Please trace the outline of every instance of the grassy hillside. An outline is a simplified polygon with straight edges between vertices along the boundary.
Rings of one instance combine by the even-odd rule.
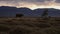
[[[60,34],[60,17],[53,17],[44,19],[42,18],[36,18],[38,17],[32,18],[28,18],[24,17],[26,18],[22,17],[24,18],[0,18],[0,34]]]

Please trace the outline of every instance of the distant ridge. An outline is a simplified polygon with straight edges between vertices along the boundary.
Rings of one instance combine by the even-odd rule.
[[[0,6],[0,17],[16,17],[16,14],[24,14],[24,16],[28,16],[35,17],[40,17],[45,9],[48,9],[48,12],[49,16],[56,17],[60,17],[60,10],[59,9],[49,8],[40,8],[33,10],[30,9],[25,7],[18,8],[14,7],[4,6]]]
[[[22,9],[28,9],[30,8],[24,7],[20,7],[20,8],[9,6],[0,6],[0,8],[11,8]],[[50,8],[38,8],[33,10],[38,10],[49,9],[47,10],[51,9],[58,10],[60,9]],[[30,9],[30,10],[31,10],[32,9]]]

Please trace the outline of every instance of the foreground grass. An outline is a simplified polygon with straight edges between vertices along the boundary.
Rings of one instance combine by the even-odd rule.
[[[60,34],[60,19],[59,21],[60,18],[50,18],[46,19],[38,18],[0,18],[0,34]]]

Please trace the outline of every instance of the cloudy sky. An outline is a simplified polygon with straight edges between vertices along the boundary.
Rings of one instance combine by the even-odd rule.
[[[0,6],[13,6],[18,8],[23,7],[27,7],[31,9],[42,8],[53,8],[60,9],[60,0],[0,0]]]

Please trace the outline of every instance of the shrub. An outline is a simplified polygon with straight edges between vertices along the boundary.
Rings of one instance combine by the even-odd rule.
[[[5,31],[9,31],[11,29],[9,27],[4,25],[0,25],[0,32]]]
[[[50,24],[45,23],[41,23],[37,25],[38,27],[43,28],[47,28],[51,26]]]
[[[28,30],[26,30],[22,28],[18,28],[16,29],[12,31],[11,30],[9,34],[29,34],[31,32]]]
[[[52,28],[50,29],[45,30],[46,34],[60,34],[60,30]]]

